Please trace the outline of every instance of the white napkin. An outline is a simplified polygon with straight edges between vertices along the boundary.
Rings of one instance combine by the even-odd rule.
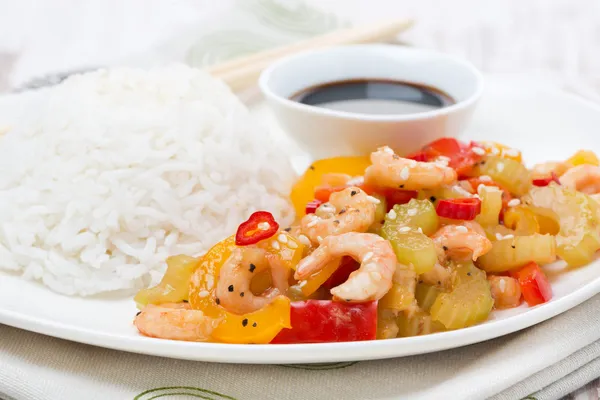
[[[119,399],[149,400],[154,398],[185,399],[285,400],[324,399],[357,400],[412,399],[519,399],[530,395],[538,400],[557,399],[596,378],[600,372],[600,295],[555,318],[521,332],[501,338],[462,348],[425,355],[378,361],[285,366],[279,365],[237,365],[194,362],[132,354],[83,345],[43,336],[0,325],[0,398],[20,400]]]

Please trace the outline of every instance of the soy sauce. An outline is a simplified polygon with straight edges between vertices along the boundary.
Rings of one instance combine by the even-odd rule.
[[[304,104],[326,108],[339,111],[367,114],[407,114],[424,112],[452,105],[456,102],[451,96],[437,88],[421,84],[403,81],[372,79],[355,79],[351,80],[336,81],[307,88],[302,90],[290,97],[291,100]]]

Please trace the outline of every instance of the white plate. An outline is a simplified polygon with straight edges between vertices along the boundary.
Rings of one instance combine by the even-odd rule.
[[[367,342],[299,345],[236,345],[180,342],[141,337],[130,322],[137,311],[131,297],[105,296],[93,298],[72,298],[59,295],[38,284],[23,280],[14,275],[0,272],[0,323],[44,334],[79,342],[126,351],[176,358],[214,362],[239,363],[298,363],[352,361],[397,357],[432,352],[466,345],[487,340],[520,330],[550,318],[571,308],[600,292],[600,260],[586,267],[561,273],[554,273],[558,266],[549,271],[553,286],[554,296],[549,303],[533,308],[525,307],[494,313],[490,320],[480,325],[461,330],[419,337]],[[487,88],[467,135],[472,138],[495,139],[522,149],[526,158],[533,162],[566,157],[580,148],[590,148],[600,152],[600,144],[596,136],[600,121],[600,108],[571,96],[538,88],[509,85],[493,80],[487,82]],[[16,109],[9,99],[0,99],[0,116]],[[263,105],[259,104],[254,108],[259,115],[269,117]]]

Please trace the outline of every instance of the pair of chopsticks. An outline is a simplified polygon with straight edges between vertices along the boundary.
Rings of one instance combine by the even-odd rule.
[[[234,90],[240,90],[255,84],[260,73],[271,63],[283,57],[304,51],[340,45],[381,42],[395,37],[398,33],[408,29],[414,24],[412,20],[403,19],[386,22],[382,22],[372,25],[337,31],[286,46],[276,48],[226,62],[207,69],[213,76],[222,80]]]

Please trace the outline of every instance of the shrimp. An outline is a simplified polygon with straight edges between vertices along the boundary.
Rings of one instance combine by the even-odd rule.
[[[543,179],[549,177],[553,172],[558,176],[563,175],[568,168],[568,164],[564,162],[556,161],[552,161],[550,162],[546,162],[534,165],[531,171],[531,179]]]
[[[371,300],[378,300],[388,292],[392,285],[392,279],[396,270],[397,258],[389,242],[377,235],[368,233],[356,233],[352,232],[334,236],[325,237],[317,249],[298,264],[294,279],[303,280],[320,270],[333,259],[345,256],[350,256],[361,262],[360,268],[351,274],[346,282],[331,289],[331,294],[342,300],[360,302]]]
[[[216,296],[219,300],[220,305],[233,313],[241,315],[261,309],[270,303],[275,297],[286,292],[288,287],[288,270],[280,265],[278,258],[262,249],[255,247],[235,248],[228,260],[222,266],[216,290]],[[250,283],[253,277],[271,267],[271,276],[274,287],[259,296],[254,295],[250,289]]]
[[[521,302],[521,292],[520,285],[517,279],[511,277],[499,276],[488,276],[488,281],[490,284],[491,294],[494,299],[494,305],[496,309],[511,308],[518,306]]]
[[[600,167],[588,164],[584,164],[575,166],[567,170],[560,178],[560,182],[563,186],[580,191],[587,194],[595,194],[600,192]]]
[[[382,147],[371,154],[371,159],[372,165],[367,168],[365,172],[365,182],[374,186],[400,188],[408,190],[429,189],[452,183],[457,180],[457,175],[454,169],[434,162],[420,162],[400,157],[393,152],[389,147]]]
[[[438,259],[443,263],[448,257],[460,261],[470,256],[475,261],[479,257],[486,253],[491,249],[492,245],[490,241],[486,236],[481,234],[478,229],[471,228],[463,225],[446,225],[438,230],[432,237],[438,253]]]
[[[148,305],[135,317],[134,324],[141,334],[145,336],[166,339],[186,341],[208,341],[213,330],[218,324],[219,320],[205,316],[201,310],[192,310],[188,303],[166,303],[159,305]]]
[[[425,273],[421,274],[419,279],[423,282],[429,285],[440,286],[444,288],[449,289],[451,285],[452,271],[448,268],[438,263],[436,263],[433,269]]]
[[[306,235],[312,243],[319,244],[321,240],[331,235],[337,235],[349,232],[366,232],[374,221],[376,204],[380,201],[368,195],[360,189],[356,187],[350,187],[338,192],[332,193],[329,202],[323,204],[317,209],[315,214],[310,214],[303,217],[301,221],[301,229],[304,235]]]

